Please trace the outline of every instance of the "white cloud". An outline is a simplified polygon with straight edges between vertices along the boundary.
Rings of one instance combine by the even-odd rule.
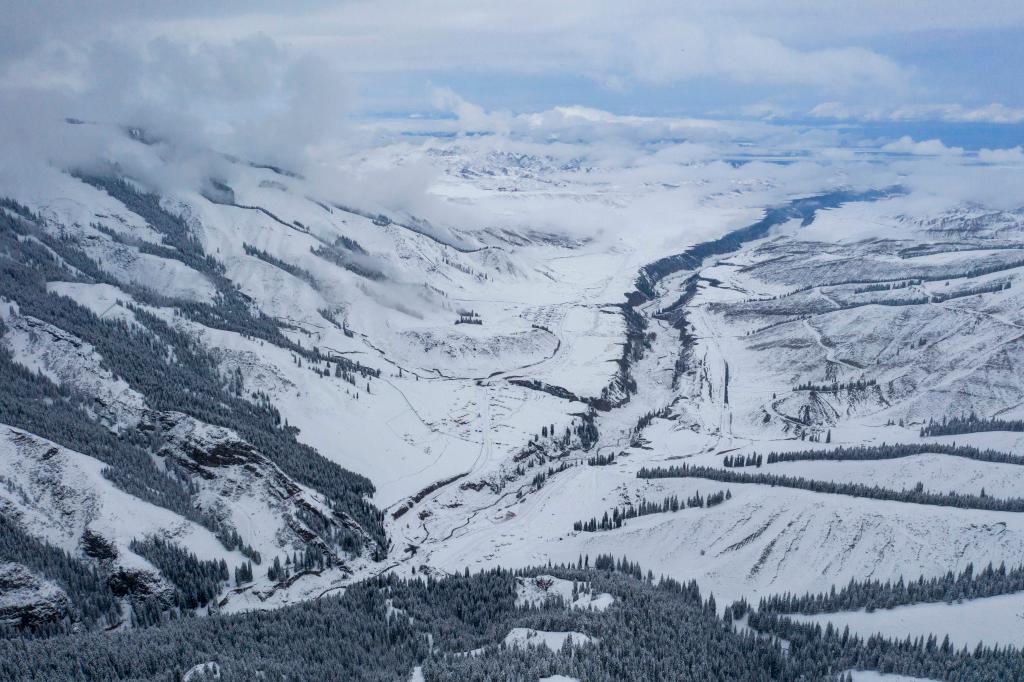
[[[490,111],[465,99],[449,88],[438,88],[433,91],[432,101],[437,109],[454,117],[446,120],[400,121],[401,128],[418,127],[423,131],[465,133],[491,132],[498,135],[541,142],[563,141],[567,142],[648,143],[684,138],[695,143],[733,139],[743,136],[760,137],[778,129],[767,124],[755,122],[718,120],[687,117],[669,117],[622,115],[591,107],[576,105],[557,106],[541,111],[515,114],[508,111]]]
[[[1013,148],[995,149],[980,149],[977,155],[979,160],[986,163],[1001,164],[1018,164],[1024,162],[1024,149],[1019,146]]]
[[[959,147],[947,147],[940,139],[934,139],[919,141],[915,141],[909,136],[903,136],[898,140],[884,145],[881,149],[886,152],[919,156],[949,156],[962,155],[964,150]]]
[[[993,103],[978,107],[968,107],[957,104],[907,104],[896,107],[881,107],[866,105],[847,104],[841,102],[831,101],[816,105],[808,113],[811,117],[827,119],[869,121],[873,122],[886,121],[896,122],[903,121],[932,121],[1012,124],[1024,122],[1024,108],[1013,108],[1000,103]]]
[[[908,84],[909,71],[881,53],[837,39],[832,43],[808,47],[795,38],[779,36],[782,26],[751,21],[757,9],[745,3],[732,3],[710,12],[695,4],[641,3],[636,6],[607,2],[553,4],[539,0],[500,4],[451,0],[428,4],[383,0],[373,3],[312,3],[299,10],[257,11],[235,5],[235,10],[204,10],[189,2],[182,9],[140,10],[136,7],[92,15],[72,9],[48,8],[66,19],[57,21],[25,9],[19,20],[31,24],[38,49],[82,45],[90,35],[109,32],[147,38],[163,36],[200,43],[231,43],[259,33],[316,54],[355,74],[462,71],[540,75],[584,75],[613,90],[624,90],[639,83],[668,84],[699,78],[722,78],[733,82],[806,86],[832,93],[872,88],[893,91]],[[8,51],[22,58],[34,51],[23,44]],[[814,12],[801,12],[801,22],[816,21]]]
[[[0,130],[5,155],[53,162],[62,167],[104,158],[124,164],[138,157],[116,132],[117,125],[142,128],[148,138],[167,143],[164,155],[189,156],[207,168],[216,160],[210,149],[286,166],[306,164],[324,145],[351,135],[346,117],[352,97],[349,79],[320,58],[290,49],[265,35],[254,35],[227,43],[196,43],[167,38],[135,40],[102,34],[90,42],[58,49],[49,43],[47,49],[15,62],[0,86],[0,113],[6,124]],[[70,135],[62,121],[66,116],[97,124]],[[47,78],[57,68],[61,78]]]
[[[939,120],[985,122],[1023,122],[1024,109],[1000,102],[978,107],[950,104],[878,106],[877,102],[910,101],[931,90],[915,69],[876,46],[890,44],[899,36],[953,29],[963,31],[1024,26],[1024,3],[993,0],[982,8],[946,0],[894,3],[877,0],[823,6],[806,0],[781,0],[767,5],[756,0],[614,2],[610,0],[552,3],[542,0],[502,3],[472,0],[441,0],[431,4],[402,0],[338,3],[327,0],[302,0],[288,5],[270,1],[205,3],[195,0],[156,4],[113,0],[88,8],[56,0],[39,0],[10,7],[0,28],[0,85],[79,91],[108,67],[81,63],[81,53],[97,51],[91,43],[150,43],[159,38],[205,51],[219,45],[233,50],[260,35],[275,45],[274,51],[311,56],[333,72],[332,86],[343,72],[362,87],[372,105],[384,102],[389,110],[426,107],[426,82],[456,83],[468,77],[504,95],[503,77],[519,77],[510,88],[532,93],[531,79],[588,79],[608,93],[662,92],[697,84],[704,111],[723,109],[714,99],[716,90],[753,86],[752,102],[730,103],[731,111],[771,119],[824,96],[832,100],[812,109],[811,116],[864,120]],[[784,105],[759,104],[770,86]],[[230,74],[243,82],[250,81],[244,60]],[[338,90],[330,86],[312,89],[317,100]],[[258,74],[263,60],[256,54],[253,74]],[[324,107],[306,107],[308,117]],[[108,70],[119,74],[119,64],[112,63]],[[191,76],[204,74],[201,65]]]
[[[1024,122],[1024,108],[1012,108],[999,103],[993,103],[986,106],[970,109],[966,109],[959,107],[953,108],[946,120],[957,120],[967,122],[1012,123],[1019,123]]]

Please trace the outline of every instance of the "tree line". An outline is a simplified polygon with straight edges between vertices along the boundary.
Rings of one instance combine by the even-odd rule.
[[[766,462],[770,464],[782,462],[809,461],[845,461],[894,459],[924,454],[941,454],[985,462],[1024,465],[1024,456],[1017,455],[991,449],[982,449],[971,446],[959,446],[955,444],[931,443],[899,443],[889,444],[884,443],[873,446],[840,446],[834,449],[781,452],[770,452],[767,456]]]
[[[862,669],[949,680],[1017,680],[1024,669],[1024,655],[1015,647],[958,649],[930,638],[900,641],[878,637],[864,638],[829,627],[808,626],[735,604],[720,616],[713,596],[704,597],[696,583],[656,577],[628,559],[603,555],[569,564],[510,571],[498,568],[471,575],[467,572],[444,577],[422,576],[405,580],[388,574],[349,586],[344,593],[273,610],[173,620],[148,628],[109,633],[78,633],[45,640],[17,639],[0,641],[0,679],[16,682],[31,680],[142,680],[176,682],[196,664],[216,662],[223,682],[242,680],[353,679],[377,682],[406,679],[417,664],[430,682],[511,681],[561,675],[591,682],[644,682],[663,679],[810,680],[848,680],[845,670]],[[574,582],[576,592],[609,593],[614,601],[606,610],[569,609],[558,596],[523,606],[516,601],[520,580],[544,575]],[[554,652],[544,647],[512,648],[500,644],[513,626],[546,631],[579,631],[593,638],[589,643],[574,642]],[[733,617],[747,614],[754,630],[734,628]],[[784,636],[790,644],[785,652],[777,639],[756,631]]]
[[[315,278],[309,271],[280,259],[267,252],[249,244],[243,242],[243,248],[246,254],[259,259],[305,282],[314,288],[318,288],[319,285]]]
[[[607,510],[599,521],[595,516],[587,521],[575,521],[573,531],[592,532],[616,529],[622,527],[625,520],[642,516],[670,512],[676,512],[688,508],[709,508],[720,504],[731,497],[731,493],[727,490],[709,494],[705,499],[698,492],[682,501],[677,495],[666,496],[662,501],[650,501],[644,498],[636,505],[631,505],[613,508],[610,515]]]
[[[822,384],[815,384],[811,382],[800,383],[795,390],[828,393],[835,393],[845,390],[862,390],[878,384],[875,379],[863,379],[854,381],[842,383]]]
[[[980,418],[973,412],[969,415],[963,415],[958,417],[944,418],[939,422],[930,419],[928,424],[921,428],[920,433],[921,437],[967,434],[980,432],[997,431],[1024,432],[1024,420],[1009,420],[993,418]]]
[[[729,483],[748,483],[793,488],[822,493],[837,494],[880,500],[994,511],[1024,512],[1024,498],[995,498],[988,495],[982,490],[980,495],[959,494],[955,492],[941,493],[925,491],[920,481],[913,488],[897,490],[863,484],[818,480],[776,474],[736,472],[714,467],[684,465],[665,468],[641,468],[637,474],[637,478],[703,478]]]
[[[827,593],[795,595],[789,593],[762,598],[758,606],[758,613],[798,614],[806,615],[865,609],[869,612],[879,609],[890,609],[899,606],[921,603],[951,602],[1014,593],[1024,591],[1024,565],[1009,569],[1002,563],[996,568],[990,563],[981,571],[976,573],[971,562],[958,575],[950,571],[941,576],[906,581],[902,576],[897,581],[859,580],[853,579],[844,587],[837,591],[834,587]]]

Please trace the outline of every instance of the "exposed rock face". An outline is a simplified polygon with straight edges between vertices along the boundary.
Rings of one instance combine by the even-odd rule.
[[[229,429],[209,425],[183,414],[174,412],[164,412],[154,416],[166,443],[158,454],[171,457],[177,465],[206,480],[212,481],[225,475],[230,467],[239,467],[254,478],[270,478],[279,498],[285,499],[302,492],[301,488],[254,447]]]
[[[236,518],[237,500],[258,499],[265,506],[267,523],[255,530],[253,539],[265,548],[291,550],[311,545],[341,561],[334,546],[324,540],[343,531],[359,535],[367,542],[373,542],[356,523],[346,515],[331,509],[313,493],[299,485],[256,448],[230,429],[206,424],[181,412],[151,413],[149,417],[159,430],[164,443],[158,454],[169,459],[175,467],[188,473],[198,488],[196,502],[203,509],[214,514],[226,528],[252,525],[244,517]]]
[[[149,597],[157,595],[166,594],[169,599],[173,590],[157,574],[150,571],[120,566],[108,579],[108,583],[113,593],[118,596]]]
[[[68,615],[70,607],[70,601],[65,593],[57,585],[36,576],[26,567],[18,563],[6,562],[0,564],[0,625],[10,625],[29,628],[51,622],[60,621]]]

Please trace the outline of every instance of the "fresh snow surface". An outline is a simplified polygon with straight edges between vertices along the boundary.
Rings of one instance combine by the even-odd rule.
[[[530,578],[517,578],[517,589],[516,602],[517,606],[530,605],[538,605],[551,598],[559,598],[570,608],[603,611],[614,602],[613,596],[607,593],[593,593],[588,589],[584,592],[585,584],[577,583],[578,593],[577,597],[573,599],[573,581],[546,575],[542,575]]]
[[[503,641],[506,646],[511,647],[544,646],[553,651],[557,651],[564,645],[566,640],[571,638],[574,645],[590,643],[592,638],[582,633],[573,631],[563,632],[542,631],[529,628],[516,627],[510,631]]]
[[[922,678],[893,674],[886,674],[873,671],[866,671],[850,670],[854,682],[938,682],[929,678]]]
[[[216,662],[208,662],[198,664],[186,671],[182,677],[182,682],[190,682],[201,678],[205,680],[210,679],[220,679],[221,676],[220,667]]]

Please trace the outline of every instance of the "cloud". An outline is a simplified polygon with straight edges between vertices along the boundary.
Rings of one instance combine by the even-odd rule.
[[[881,149],[886,152],[919,156],[955,156],[962,155],[964,150],[959,147],[948,147],[938,139],[932,139],[920,141],[915,141],[909,136],[903,136],[899,140],[883,145]]]
[[[796,49],[775,38],[758,34],[753,31],[728,27],[704,26],[686,22],[660,22],[643,33],[633,36],[633,46],[621,57],[629,61],[634,78],[654,82],[676,82],[694,78],[727,78],[743,84],[809,86],[827,91],[849,91],[872,87],[895,92],[909,83],[909,72],[891,59],[863,47],[832,47],[821,49]]]
[[[1007,124],[1024,122],[1024,108],[1012,108],[999,103],[993,103],[985,106],[971,109],[955,106],[947,107],[947,112],[944,120],[967,122],[981,122]]]
[[[605,146],[612,144],[647,144],[684,139],[691,143],[730,140],[743,136],[760,136],[777,129],[768,124],[689,117],[671,117],[624,115],[582,105],[565,105],[539,111],[518,113],[502,110],[488,110],[477,104],[468,101],[450,88],[438,88],[433,91],[432,101],[437,109],[451,117],[440,120],[425,120],[418,125],[422,131],[458,133],[491,133],[500,136],[546,143],[558,141],[568,143],[600,142]],[[415,122],[401,121],[402,128],[416,127]]]
[[[269,3],[216,2],[213,8],[191,0],[157,5],[111,1],[94,11],[42,0],[15,12],[5,34],[12,46],[0,47],[0,63],[32,54],[42,45],[79,45],[88,36],[106,32],[143,39],[163,36],[182,41],[230,44],[259,33],[317,55],[354,74],[470,72],[474,73],[585,76],[610,90],[625,91],[638,84],[674,84],[696,79],[720,78],[739,83],[799,85],[836,93],[875,87],[890,90],[905,86],[910,72],[891,58],[836,35],[835,42],[810,46],[787,28],[788,23],[769,22],[753,3],[726,2],[712,11],[694,3],[650,2],[634,6],[608,2],[553,4],[536,0],[510,4],[448,0],[428,5],[397,0],[345,3],[301,2],[290,8]],[[794,22],[820,24],[816,12],[797,11]],[[26,31],[10,28],[21,23]]]
[[[173,138],[179,145],[191,140],[203,145],[215,145],[231,152],[246,150],[252,153],[269,155],[273,161],[295,160],[306,146],[342,129],[351,96],[346,77],[317,57],[288,50],[267,35],[257,34],[228,43],[193,43],[162,37],[146,41],[121,40],[109,35],[81,45],[49,48],[42,53],[57,52],[62,55],[58,65],[35,57],[18,63],[17,77],[10,77],[2,91],[26,98],[47,99],[62,110],[58,113],[89,121],[138,126],[152,136]],[[50,66],[59,66],[64,74],[62,81],[47,77]]]
[[[325,85],[297,98],[279,91],[278,99],[306,99],[290,115],[307,117],[297,129],[316,131],[330,117],[317,114],[338,109],[322,99],[341,91],[349,109],[358,88],[368,109],[421,110],[431,104],[428,84],[451,84],[481,100],[481,93],[517,112],[571,103],[557,100],[564,83],[585,95],[572,100],[593,106],[615,101],[621,110],[729,111],[767,118],[807,109],[813,100],[832,100],[812,109],[812,116],[865,120],[915,120],[935,116],[943,120],[1024,122],[1024,110],[1012,104],[1013,91],[999,90],[1008,103],[981,106],[914,104],[929,88],[928,56],[899,58],[902,35],[934,45],[935,30],[984,31],[1024,26],[1022,4],[995,0],[983,10],[947,0],[924,3],[887,3],[877,0],[828,8],[799,0],[782,0],[769,6],[755,0],[614,2],[607,0],[554,3],[532,0],[510,3],[446,0],[428,4],[397,0],[338,3],[327,0],[300,0],[286,4],[270,0],[156,3],[109,0],[88,7],[56,0],[39,0],[13,4],[0,27],[0,87],[48,84],[77,92],[103,71],[120,74],[116,48],[109,51],[110,63],[98,63],[98,42],[155,45],[162,40],[196,51],[181,60],[183,84],[215,74],[196,62],[222,47],[247,58],[234,65],[229,81],[249,84],[266,69],[266,55],[302,56],[318,61]],[[265,40],[274,46],[262,55],[245,51],[251,40]],[[281,74],[268,73],[267,83],[281,83]],[[879,103],[906,100],[906,107]],[[250,127],[237,126],[251,140]],[[765,105],[766,97],[782,103]]]
[[[982,162],[996,164],[1018,164],[1024,162],[1024,149],[1019,146],[1013,148],[997,149],[980,149],[976,157]]]
[[[807,113],[814,118],[876,122],[939,121],[962,123],[1014,124],[1024,122],[1024,108],[1016,108],[997,103],[976,107],[968,107],[957,104],[910,104],[887,108],[864,105],[853,105],[832,101],[816,105]]]
[[[6,151],[0,161],[0,174],[8,179],[26,165],[50,164],[60,169],[111,164],[161,190],[201,187],[212,176],[223,176],[230,169],[222,153],[304,171],[355,138],[347,118],[353,96],[349,78],[320,57],[285,46],[267,35],[257,34],[226,42],[195,42],[166,37],[137,39],[99,30],[91,39],[67,44],[56,38],[46,38],[35,50],[21,51],[9,62],[0,83],[0,143]],[[136,130],[157,149],[157,155],[143,152],[139,143],[123,133],[126,126]],[[85,125],[68,126],[65,117],[83,121]]]

